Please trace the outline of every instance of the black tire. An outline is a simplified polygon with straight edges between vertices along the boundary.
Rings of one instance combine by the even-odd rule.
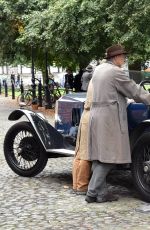
[[[133,151],[132,158],[132,168],[133,181],[137,190],[138,191],[141,198],[142,199],[147,202],[150,202],[150,133],[146,132],[148,133],[144,133],[140,138]]]
[[[4,144],[4,152],[5,158],[8,164],[13,171],[17,174],[21,176],[27,177],[31,177],[36,175],[40,173],[45,167],[47,163],[48,159],[48,158],[45,151],[36,134],[30,123],[30,122],[23,121],[16,124],[11,127],[8,131],[5,137]]]
[[[19,105],[21,105],[23,102],[25,106],[30,106],[32,103],[32,95],[30,93],[26,92],[25,92],[21,94],[20,94],[17,99]]]

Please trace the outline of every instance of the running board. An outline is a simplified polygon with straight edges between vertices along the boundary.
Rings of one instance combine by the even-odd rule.
[[[47,149],[46,152],[51,153],[58,154],[64,156],[74,156],[75,155],[75,151],[74,150],[62,149]]]

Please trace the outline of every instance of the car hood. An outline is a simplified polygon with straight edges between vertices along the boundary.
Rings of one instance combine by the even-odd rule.
[[[74,93],[68,94],[64,96],[61,97],[61,99],[60,97],[58,101],[67,101],[72,102],[70,101],[75,102],[76,101],[85,102],[86,97],[86,93],[84,92],[82,93]]]

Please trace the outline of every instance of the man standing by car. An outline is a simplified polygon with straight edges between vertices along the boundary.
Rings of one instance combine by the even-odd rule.
[[[127,52],[124,49],[121,45],[113,45],[106,50],[106,56],[107,62],[100,65],[96,68],[93,74],[92,81],[94,91],[93,92],[93,100],[90,114],[89,131],[90,129],[89,138],[89,158],[92,162],[92,169],[93,173],[88,187],[88,191],[85,200],[89,203],[96,202],[100,203],[110,201],[114,201],[119,198],[107,191],[106,177],[115,164],[131,163],[131,157],[129,141],[127,119],[127,115],[126,108],[127,106],[126,97],[133,99],[137,102],[142,102],[146,104],[150,104],[150,94],[132,80],[127,77],[127,76],[121,68],[121,67],[125,62]]]

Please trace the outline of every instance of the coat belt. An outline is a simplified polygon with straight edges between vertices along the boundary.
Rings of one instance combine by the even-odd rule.
[[[115,101],[111,101],[113,102],[92,102],[92,107],[104,107],[112,105],[119,102]]]

